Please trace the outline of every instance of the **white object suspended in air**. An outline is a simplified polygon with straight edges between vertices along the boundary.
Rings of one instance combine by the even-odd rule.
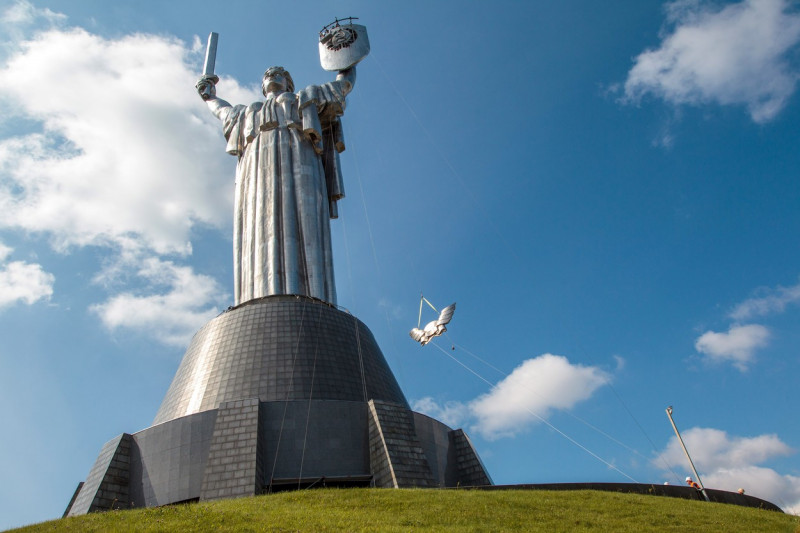
[[[432,338],[440,335],[447,331],[446,325],[451,321],[455,310],[456,304],[454,303],[446,307],[440,312],[423,296],[421,296],[420,307],[420,319],[418,323],[418,327],[414,328],[410,331],[410,335],[415,341],[420,342],[422,346],[428,343]],[[426,324],[424,328],[420,330],[422,305],[423,301],[428,304],[431,308],[439,314],[439,318]]]

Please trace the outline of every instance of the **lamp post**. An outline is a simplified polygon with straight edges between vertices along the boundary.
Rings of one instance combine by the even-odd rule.
[[[680,444],[688,460],[697,481],[700,487],[700,492],[702,493],[705,500],[710,502],[710,498],[708,496],[698,473],[695,467],[687,449],[675,423],[672,416],[673,409],[670,405],[666,410],[666,412]]]

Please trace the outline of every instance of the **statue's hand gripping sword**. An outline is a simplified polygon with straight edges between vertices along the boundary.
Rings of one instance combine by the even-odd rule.
[[[203,100],[208,100],[213,94],[213,88],[219,80],[218,76],[214,75],[218,37],[217,32],[211,32],[208,38],[207,47],[204,65],[203,73],[201,78],[197,85],[198,90]]]

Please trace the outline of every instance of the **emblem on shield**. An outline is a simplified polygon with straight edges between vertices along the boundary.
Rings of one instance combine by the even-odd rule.
[[[319,43],[319,49],[321,65],[325,70],[334,71],[346,70],[356,64],[369,54],[370,48],[367,33],[365,26],[352,23],[356,18],[350,17],[342,20],[337,19],[323,28],[320,32]]]

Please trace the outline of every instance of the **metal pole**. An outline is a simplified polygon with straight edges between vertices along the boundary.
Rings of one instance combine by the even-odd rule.
[[[697,481],[700,487],[700,490],[706,501],[710,502],[710,499],[706,492],[702,482],[681,436],[672,417],[672,406],[670,406],[665,410],[678,439],[683,450],[688,460]]]

